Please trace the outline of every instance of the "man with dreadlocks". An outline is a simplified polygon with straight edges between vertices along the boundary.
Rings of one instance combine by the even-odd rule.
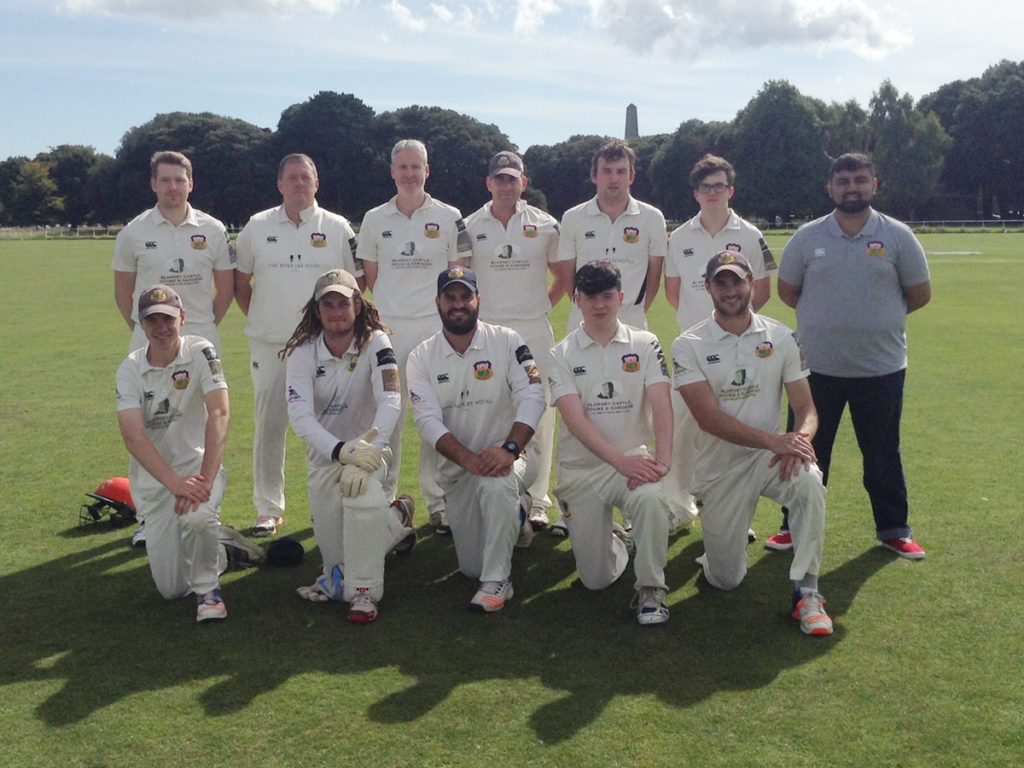
[[[363,297],[352,273],[334,268],[319,276],[300,322],[280,355],[286,359],[287,405],[293,431],[307,443],[308,493],[313,529],[323,558],[323,573],[312,586],[298,588],[300,597],[315,602],[348,601],[348,621],[367,624],[376,618],[383,593],[384,560],[390,550],[408,551],[416,543],[412,527],[413,500],[405,495],[390,503],[383,490],[391,459],[388,443],[400,413],[401,398],[397,363],[387,332],[373,303]]]

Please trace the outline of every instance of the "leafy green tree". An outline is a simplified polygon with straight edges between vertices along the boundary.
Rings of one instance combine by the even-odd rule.
[[[13,224],[10,218],[10,209],[14,184],[20,177],[22,166],[30,160],[23,156],[12,156],[0,162],[0,224],[7,225]]]
[[[851,99],[844,103],[833,102],[822,108],[822,119],[826,140],[826,153],[833,158],[849,152],[867,152],[869,148],[868,114],[856,100]]]
[[[910,94],[902,95],[887,78],[873,95],[870,103],[871,111],[868,123],[870,131],[870,149],[880,181],[878,206],[898,216],[912,220],[916,219],[917,210],[932,198],[943,169],[944,157],[952,142],[934,113],[924,113],[916,107]]]
[[[271,132],[241,120],[208,113],[175,113],[159,114],[149,123],[131,129],[124,135],[116,156],[117,167],[115,195],[118,219],[127,220],[155,203],[150,184],[150,157],[158,150],[172,150],[184,153],[192,161],[195,185],[190,201],[197,207],[230,224],[243,225],[254,212],[280,201],[276,186],[276,161],[270,157]]]
[[[375,115],[373,110],[353,95],[322,91],[303,103],[290,106],[281,115],[273,142],[278,159],[290,153],[301,152],[312,157],[317,166],[320,183],[318,202],[326,208],[352,218],[361,219],[366,210],[379,203],[384,192],[379,184],[368,184],[367,179],[378,171],[381,158],[380,148],[375,145]]]
[[[594,135],[574,135],[567,140],[553,145],[535,145],[530,147],[523,157],[530,183],[545,194],[551,215],[560,218],[567,209],[594,196],[594,187],[590,180],[590,165],[593,154],[608,138]]]
[[[395,142],[402,139],[418,139],[427,145],[430,174],[426,189],[432,196],[457,207],[467,216],[489,198],[485,184],[490,158],[500,150],[516,151],[516,147],[498,127],[448,109],[416,105],[381,114],[376,120],[378,158],[377,166],[365,170],[361,181],[368,186],[379,184],[376,205],[395,195],[394,186],[389,173],[390,151]]]
[[[87,182],[98,162],[100,157],[92,146],[74,145],[61,145],[38,155],[35,160],[44,164],[49,168],[51,178],[56,184],[60,195],[64,200],[64,219],[73,226],[78,226],[90,219],[93,206],[88,194]]]
[[[746,216],[756,215],[771,220],[814,215],[828,210],[828,200],[823,191],[829,162],[825,149],[825,133],[819,114],[819,107],[786,81],[769,81],[736,117],[735,124],[735,144],[729,161],[743,173],[743,211]]]
[[[47,165],[43,163],[32,161],[22,163],[17,179],[12,184],[7,212],[12,224],[24,226],[57,224],[61,222],[61,215],[64,209],[64,204],[56,184],[50,177]]]

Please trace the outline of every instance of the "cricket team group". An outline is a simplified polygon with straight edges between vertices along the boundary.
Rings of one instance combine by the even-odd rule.
[[[232,245],[222,223],[191,206],[192,163],[180,152],[158,151],[151,160],[151,185],[158,202],[119,232],[112,259],[116,303],[132,332],[129,355],[117,371],[117,420],[131,459],[131,488],[154,581],[165,599],[196,594],[198,622],[227,617],[219,579],[232,562],[260,548],[218,519],[226,480],[222,465],[230,417],[217,325],[235,300],[247,319],[254,401],[252,536],[273,536],[285,522],[285,442],[289,425],[306,444],[308,509],[324,568],[314,583],[296,590],[305,601],[346,603],[350,622],[373,622],[384,596],[386,555],[414,546],[413,498],[398,490],[404,425],[409,407],[419,435],[419,489],[436,534],[451,535],[460,572],[476,582],[469,608],[494,613],[513,598],[512,557],[541,530],[568,538],[582,586],[598,591],[618,580],[633,559],[635,621],[647,627],[668,622],[666,563],[670,533],[699,521],[705,551],[697,560],[708,584],[727,591],[744,580],[755,505],[762,495],[782,505],[782,528],[764,546],[791,552],[791,614],[806,635],[829,635],[834,630],[818,586],[825,532],[825,490],[833,443],[842,414],[849,407],[880,544],[909,560],[925,557],[910,528],[899,433],[907,354],[906,315],[929,302],[931,289],[926,255],[910,228],[870,207],[878,184],[870,157],[848,153],[834,160],[825,186],[835,210],[799,228],[785,247],[778,266],[760,231],[731,210],[736,171],[724,158],[705,155],[688,178],[701,212],[669,234],[661,211],[632,197],[636,155],[626,142],[610,139],[595,152],[589,169],[596,196],[566,211],[560,222],[522,199],[528,182],[522,158],[508,150],[492,156],[485,183],[491,199],[469,217],[425,192],[430,170],[425,144],[409,138],[393,146],[390,167],[396,196],[365,214],[357,237],[348,220],[316,204],[319,181],[314,161],[303,153],[284,156],[277,171],[281,205],[253,215]],[[672,368],[645,318],[663,283],[680,329],[670,348]],[[778,299],[796,309],[797,333],[757,311],[771,298],[771,272],[778,270]],[[567,295],[572,304],[568,326],[557,343],[548,314]],[[782,429],[783,392],[790,416]]]

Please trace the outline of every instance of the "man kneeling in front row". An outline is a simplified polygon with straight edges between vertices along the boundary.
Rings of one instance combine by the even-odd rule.
[[[811,441],[819,423],[807,381],[809,371],[794,334],[788,327],[751,311],[752,271],[744,255],[722,250],[708,261],[704,284],[715,305],[712,316],[681,334],[673,343],[674,383],[702,431],[698,437],[693,495],[702,502],[701,525],[706,552],[697,559],[709,584],[728,591],[740,585],[746,573],[747,534],[759,496],[766,496],[789,508],[794,548],[790,577],[794,583],[792,614],[806,635],[831,635],[833,628],[818,587],[824,537],[825,491]],[[795,417],[795,431],[780,434],[780,410],[783,384]]]

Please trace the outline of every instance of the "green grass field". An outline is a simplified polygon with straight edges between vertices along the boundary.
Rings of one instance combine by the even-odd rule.
[[[126,546],[131,528],[78,527],[78,507],[101,480],[128,468],[114,416],[113,379],[129,336],[114,306],[109,260],[113,241],[0,241],[0,360],[6,384],[0,392],[0,607],[0,764],[7,766],[261,765],[330,766],[1016,766],[1024,759],[1024,596],[1022,588],[1022,334],[1014,315],[1024,278],[1024,236],[924,235],[933,273],[934,301],[909,319],[911,358],[903,426],[904,454],[915,533],[929,553],[924,562],[907,562],[877,547],[850,428],[841,430],[830,479],[828,533],[822,587],[837,629],[831,638],[805,638],[788,616],[787,556],[750,546],[750,575],[735,593],[717,593],[699,581],[693,558],[702,551],[699,528],[672,538],[667,573],[672,621],[660,629],[637,628],[630,610],[632,572],[604,592],[589,593],[576,582],[569,543],[544,535],[514,558],[516,598],[502,613],[484,617],[465,610],[474,585],[457,573],[451,539],[431,535],[423,510],[416,515],[422,539],[410,559],[390,559],[381,618],[369,627],[349,625],[337,605],[313,605],[296,599],[293,588],[311,582],[320,568],[305,503],[303,450],[293,435],[289,447],[287,532],[303,540],[309,555],[299,568],[228,573],[223,586],[231,617],[217,627],[194,624],[194,601],[163,602],[152,585],[144,553]],[[222,328],[233,415],[224,521],[245,530],[251,523],[251,389],[242,315],[233,307]],[[672,311],[660,297],[650,323],[667,347],[675,335]],[[762,539],[778,528],[778,509],[765,502],[754,525]],[[400,488],[415,492],[415,461],[406,461]],[[765,311],[791,324],[793,315],[773,297]],[[565,302],[554,326],[564,328]]]

